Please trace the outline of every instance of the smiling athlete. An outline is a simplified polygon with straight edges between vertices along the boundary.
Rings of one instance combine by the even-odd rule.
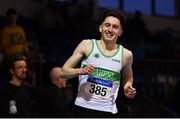
[[[126,19],[125,15],[121,11],[115,10],[107,10],[104,14],[100,25],[99,30],[101,34],[101,40],[92,39],[88,39],[84,40],[78,45],[73,54],[65,63],[60,74],[61,76],[69,79],[74,77],[79,76],[79,80],[78,93],[75,102],[74,117],[113,117],[118,111],[116,105],[116,99],[119,91],[120,81],[124,82],[123,83],[124,93],[126,97],[130,98],[134,98],[137,90],[133,86],[133,76],[132,67],[133,57],[132,52],[125,48],[121,45],[116,43],[118,39],[123,33],[123,27],[125,23]],[[77,68],[75,67],[82,59],[81,68]]]

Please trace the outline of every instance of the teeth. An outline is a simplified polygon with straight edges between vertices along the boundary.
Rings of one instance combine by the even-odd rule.
[[[108,36],[112,36],[112,34],[107,33],[106,35]]]
[[[106,31],[105,33],[107,37],[112,37],[113,35],[113,33]]]

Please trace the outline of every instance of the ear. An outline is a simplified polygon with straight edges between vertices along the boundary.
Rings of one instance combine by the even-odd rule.
[[[100,25],[99,28],[99,32],[102,32],[102,25]]]
[[[13,69],[11,69],[9,70],[11,74],[15,74],[14,73]]]

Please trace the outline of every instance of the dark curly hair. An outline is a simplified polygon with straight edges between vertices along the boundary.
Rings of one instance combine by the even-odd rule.
[[[110,16],[117,17],[115,18],[119,19],[120,22],[122,27],[124,27],[125,23],[126,23],[126,19],[127,19],[125,14],[123,14],[125,13],[119,10],[113,9],[108,9],[106,10],[105,10],[101,18],[100,19],[100,24],[104,22],[105,19]]]

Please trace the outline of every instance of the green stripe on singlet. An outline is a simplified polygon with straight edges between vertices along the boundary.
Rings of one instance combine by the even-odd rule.
[[[97,67],[96,67],[94,71],[91,75],[96,77],[106,79],[114,82],[115,81],[119,81],[121,76],[120,73],[115,72],[110,70]],[[87,66],[88,65],[83,65],[83,67]]]

